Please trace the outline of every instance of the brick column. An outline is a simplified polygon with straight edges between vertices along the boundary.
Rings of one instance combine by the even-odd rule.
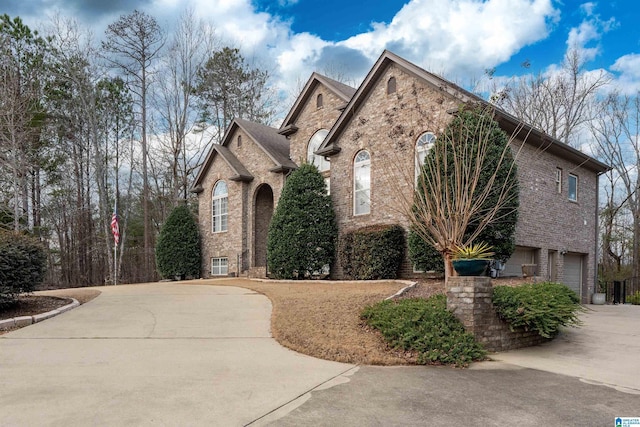
[[[508,324],[500,319],[495,312],[492,301],[493,288],[490,277],[472,277],[450,277],[447,282],[447,307],[463,324],[468,332],[472,333],[477,341],[483,344],[488,351],[503,351],[540,344],[548,340],[534,332],[521,330],[511,331]]]
[[[450,277],[447,282],[447,307],[463,324],[467,330],[473,334],[479,340],[480,333],[490,327],[495,316],[492,303],[492,297],[493,289],[490,277],[481,277],[475,276],[465,277],[459,276],[457,277]]]

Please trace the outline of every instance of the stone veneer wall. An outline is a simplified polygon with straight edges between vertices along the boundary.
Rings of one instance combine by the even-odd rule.
[[[449,277],[447,285],[447,307],[464,325],[467,331],[473,334],[477,341],[483,344],[488,351],[504,351],[537,345],[550,340],[540,336],[537,332],[520,330],[516,331],[511,331],[508,324],[497,316],[492,303],[493,286],[490,277]]]
[[[414,189],[415,167],[414,145],[421,134],[428,131],[439,133],[452,117],[446,111],[458,104],[439,89],[422,82],[395,65],[391,65],[386,69],[362,106],[358,109],[337,141],[341,151],[331,157],[331,193],[341,234],[365,226],[377,224],[398,224],[408,229],[408,222],[404,214],[403,198],[410,199]],[[371,157],[371,210],[368,215],[353,215],[353,159],[360,150],[368,150]],[[400,277],[414,277],[413,268],[406,255],[400,273]],[[396,93],[386,94],[387,80],[395,76],[397,84]],[[332,277],[342,278],[344,273],[337,262],[332,271]]]

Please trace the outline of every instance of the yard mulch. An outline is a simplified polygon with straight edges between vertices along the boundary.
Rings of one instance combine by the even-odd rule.
[[[48,312],[64,306],[72,302],[70,298],[75,298],[81,305],[93,299],[101,293],[99,290],[83,288],[66,289],[43,291],[36,294],[18,296],[17,303],[0,311],[0,320],[10,319],[16,317],[27,316],[31,316]],[[11,330],[0,331],[0,335],[10,331]]]

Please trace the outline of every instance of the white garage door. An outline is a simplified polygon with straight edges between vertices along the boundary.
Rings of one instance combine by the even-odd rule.
[[[516,247],[515,251],[505,264],[505,269],[499,274],[503,277],[514,276],[522,276],[522,264],[535,264],[535,250],[530,248]]]
[[[567,286],[573,290],[579,295],[581,295],[582,271],[582,261],[583,257],[579,254],[566,254],[564,257],[564,271],[563,278],[562,282]]]

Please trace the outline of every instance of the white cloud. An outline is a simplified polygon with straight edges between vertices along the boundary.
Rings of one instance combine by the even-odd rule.
[[[490,0],[486,1],[472,0],[439,0],[427,1],[415,0],[404,6],[388,25],[376,24],[371,32],[357,35],[343,42],[344,45],[364,52],[370,57],[374,58],[385,48],[389,48],[413,61],[433,69],[460,70],[476,73],[504,62],[523,47],[545,38],[549,34],[551,24],[558,18],[558,11],[553,8],[550,0]]]
[[[601,46],[599,42],[603,34],[608,32],[617,26],[617,21],[613,17],[606,20],[602,20],[599,14],[595,14],[596,3],[589,2],[581,5],[580,9],[585,14],[585,18],[578,27],[571,28],[566,42],[568,49],[577,49],[581,58],[585,61],[590,61],[596,58],[597,55],[601,53]]]
[[[640,91],[640,54],[634,53],[625,55],[617,59],[611,67],[612,71],[616,72],[616,85],[619,90],[627,94],[634,94]]]
[[[192,0],[190,4],[199,16],[212,22],[220,34],[230,41],[240,45],[247,56],[254,56],[275,68],[270,70],[277,80],[279,89],[289,88],[294,81],[306,79],[312,71],[322,71],[330,62],[331,66],[354,70],[351,80],[360,80],[368,68],[384,49],[389,49],[411,61],[439,72],[455,72],[462,75],[475,75],[506,61],[523,47],[545,38],[559,15],[550,0],[412,0],[397,13],[389,24],[379,23],[373,24],[371,30],[338,42],[329,42],[309,33],[293,33],[289,22],[268,14],[256,12],[250,0],[220,0],[213,6],[209,0]],[[162,10],[170,22],[179,7],[184,7],[184,2],[176,0],[157,0],[145,9],[150,12]]]

